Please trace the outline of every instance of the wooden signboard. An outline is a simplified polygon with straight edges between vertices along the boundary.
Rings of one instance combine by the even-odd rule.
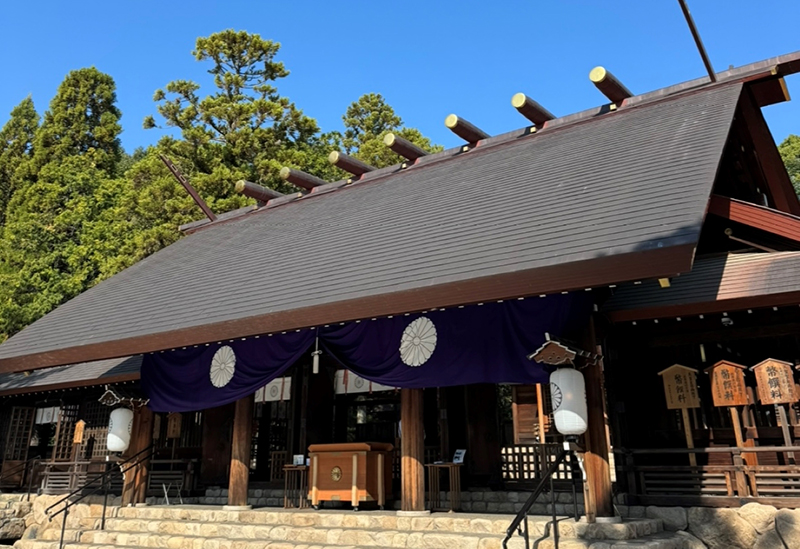
[[[781,428],[785,445],[792,447],[793,443],[788,424],[788,420],[784,404],[791,404],[797,401],[797,395],[792,370],[792,364],[775,359],[769,358],[750,368],[755,372],[759,398],[763,405],[774,404]],[[788,452],[787,456],[790,463],[795,464],[795,456],[793,452]]]
[[[181,433],[182,421],[182,414],[177,412],[173,412],[168,415],[167,422],[167,439],[173,439],[180,438]]]
[[[74,433],[73,438],[73,444],[82,444],[83,442],[85,427],[86,422],[83,420],[79,420],[75,425]]]
[[[791,404],[797,401],[791,363],[786,362],[774,359],[767,359],[752,367],[751,370],[755,372],[759,399],[763,405],[774,404]]]
[[[658,373],[663,379],[666,400],[668,409],[680,409],[697,408],[701,406],[697,389],[696,370],[677,364],[676,364]]]
[[[697,389],[696,370],[676,364],[658,373],[664,382],[665,397],[668,409],[680,409],[682,414],[682,421],[688,449],[694,448],[692,427],[688,409],[701,407]],[[695,454],[689,453],[689,461],[691,466],[697,466]]]
[[[744,377],[744,371],[746,367],[735,363],[723,360],[718,362],[705,370],[711,377],[711,383],[713,403],[715,407],[726,407],[744,405],[748,404],[746,387]]]

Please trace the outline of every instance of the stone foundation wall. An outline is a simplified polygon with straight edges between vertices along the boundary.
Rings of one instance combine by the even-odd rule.
[[[8,540],[21,538],[26,527],[26,517],[30,513],[32,506],[31,502],[24,501],[24,496],[16,494],[0,494],[0,540]]]
[[[773,506],[756,503],[749,503],[740,508],[683,507],[631,506],[617,506],[619,514],[627,518],[654,518],[663,520],[664,530],[688,532],[703,542],[708,549],[800,549],[800,510],[777,509]]]

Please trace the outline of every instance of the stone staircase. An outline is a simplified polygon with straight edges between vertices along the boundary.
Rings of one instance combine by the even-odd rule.
[[[21,537],[26,527],[26,516],[31,510],[32,504],[26,501],[24,495],[18,494],[4,494],[0,493],[0,540],[16,539]]]
[[[109,508],[105,530],[99,530],[100,505],[78,505],[70,515],[65,533],[65,549],[361,549],[366,548],[463,549],[500,549],[504,533],[514,516],[459,513],[439,513],[421,517],[401,517],[391,511],[308,510],[258,509],[243,511],[227,511],[218,506],[194,505]],[[682,532],[664,532],[661,519],[631,519],[619,524],[585,524],[566,519],[560,521],[561,549],[704,549],[704,545]],[[44,523],[14,544],[15,549],[58,549],[61,523],[60,519],[52,523]],[[548,517],[530,516],[531,548],[550,549],[554,546]],[[524,549],[524,540],[516,535],[509,544],[509,549]]]

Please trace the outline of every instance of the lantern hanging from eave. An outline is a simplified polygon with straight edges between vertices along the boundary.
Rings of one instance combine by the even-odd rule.
[[[584,377],[579,371],[573,368],[559,368],[550,375],[550,388],[555,426],[560,434],[575,436],[585,433],[588,426],[588,416],[585,385]]]
[[[117,408],[111,412],[109,422],[107,441],[107,447],[110,452],[123,452],[127,450],[130,444],[134,414],[129,408]]]

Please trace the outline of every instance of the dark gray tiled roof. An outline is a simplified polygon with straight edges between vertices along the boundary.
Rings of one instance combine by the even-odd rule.
[[[525,275],[550,267],[651,250],[688,249],[682,268],[689,270],[711,189],[742,87],[738,82],[702,89],[529,135],[527,131],[489,141],[466,153],[450,151],[426,157],[408,168],[390,167],[343,188],[313,194],[277,207],[265,209],[193,233],[59,307],[0,346],[0,370],[6,361],[92,345],[96,346],[182,330],[196,330],[262,315],[286,314],[287,324],[295,311],[337,306],[334,321],[349,319],[353,312],[339,303],[377,303],[396,292],[417,292],[491,277]],[[143,352],[137,345],[116,347],[121,355]],[[531,283],[527,289],[532,295],[543,290]],[[69,361],[102,358],[94,354]],[[47,358],[39,366],[51,364],[60,359]],[[161,349],[188,343],[163,343]],[[624,272],[614,281],[629,280]]]
[[[613,318],[626,319],[657,318],[672,309],[703,305],[706,311],[719,310],[734,310],[732,306],[739,300],[757,300],[748,307],[773,305],[770,299],[783,295],[800,292],[800,251],[774,253],[748,253],[732,254],[696,260],[691,272],[672,279],[670,287],[662,289],[656,281],[649,281],[639,285],[627,284],[618,288],[614,296],[604,304],[603,311]]]
[[[43,369],[30,372],[26,375],[21,373],[0,374],[0,396],[9,393],[34,392],[71,384],[83,386],[99,385],[121,377],[133,379],[138,378],[142,359],[141,354],[132,357],[118,358]]]

